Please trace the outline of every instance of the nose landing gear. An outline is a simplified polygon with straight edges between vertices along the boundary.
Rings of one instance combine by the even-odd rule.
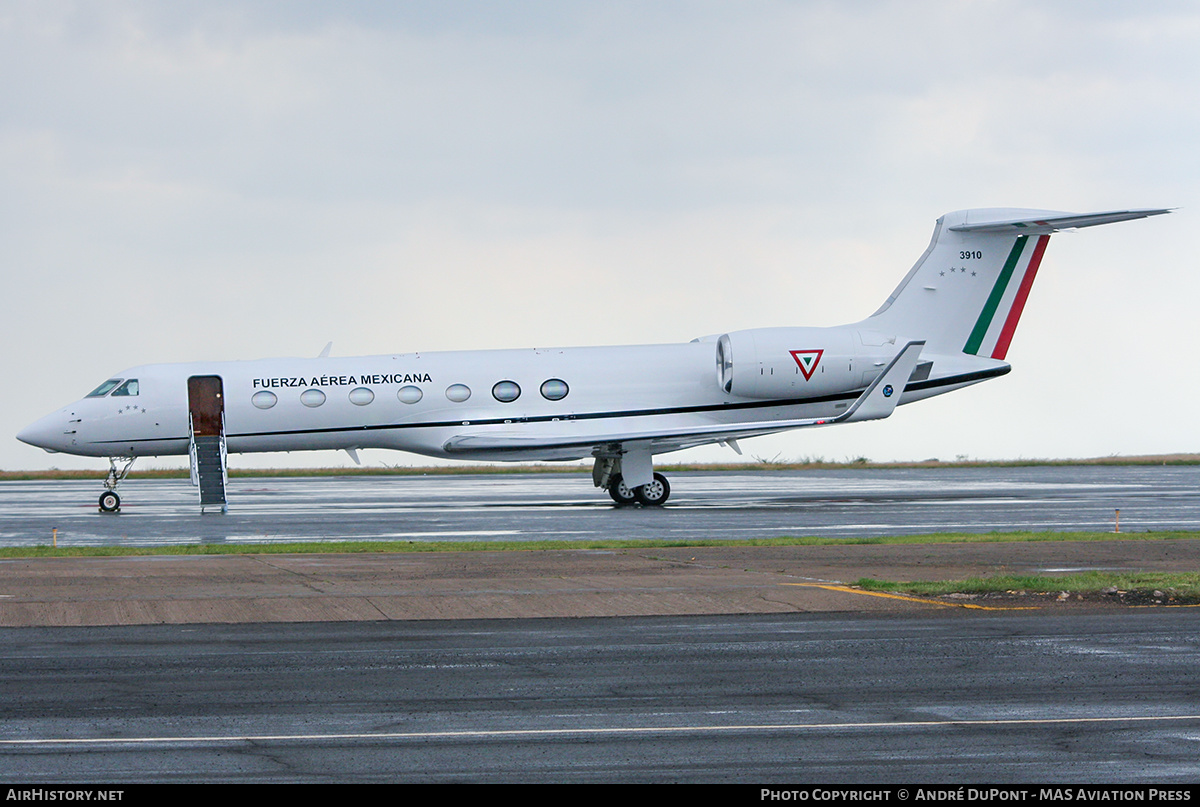
[[[105,492],[100,495],[98,504],[101,512],[108,513],[118,512],[120,508],[120,498],[116,490],[118,486],[128,474],[136,458],[132,457],[109,457],[110,469],[104,482]]]

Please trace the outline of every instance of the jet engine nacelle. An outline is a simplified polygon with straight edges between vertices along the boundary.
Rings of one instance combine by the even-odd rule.
[[[718,385],[729,394],[756,399],[807,398],[867,386],[878,376],[897,351],[894,337],[839,328],[782,327],[739,331],[722,335],[717,340],[716,356]]]

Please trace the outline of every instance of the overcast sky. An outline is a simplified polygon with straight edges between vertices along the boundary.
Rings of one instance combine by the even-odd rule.
[[[500,347],[674,342],[745,327],[850,323],[873,313],[924,250],[938,215],[959,208],[1004,206],[1082,211],[1178,206],[1170,216],[1054,236],[1010,352],[1011,375],[902,409],[886,421],[744,441],[749,458],[875,459],[1065,457],[1200,451],[1196,245],[1200,165],[1200,6],[1190,2],[428,2],[0,2],[0,244],[6,393],[0,396],[0,468],[105,467],[103,460],[53,456],[15,441],[15,432],[129,366],[154,362],[315,355],[332,339],[334,356]],[[234,466],[349,463],[345,454],[231,457]],[[426,464],[417,456],[365,450],[366,464]],[[737,459],[728,449],[708,448],[677,456],[699,460]]]

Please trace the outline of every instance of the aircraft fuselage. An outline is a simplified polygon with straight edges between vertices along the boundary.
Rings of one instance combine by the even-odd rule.
[[[86,397],[30,426],[20,438],[50,450],[89,456],[159,456],[188,454],[189,442],[187,379],[196,376],[218,376],[224,387],[225,431],[230,452],[386,448],[436,457],[557,460],[591,456],[587,446],[472,451],[447,449],[450,438],[495,433],[552,438],[670,426],[765,422],[783,419],[834,417],[856,399],[895,354],[896,344],[863,345],[855,330],[843,327],[761,329],[740,334],[784,340],[795,352],[821,352],[816,361],[778,351],[771,357],[755,357],[744,367],[733,360],[735,385],[744,378],[752,397],[722,390],[716,339],[664,345],[411,353],[347,358],[288,358],[248,361],[145,365],[122,371],[113,380],[137,379],[137,395]],[[962,386],[951,382],[923,386],[904,395],[902,403]],[[806,378],[804,360],[814,365]]]

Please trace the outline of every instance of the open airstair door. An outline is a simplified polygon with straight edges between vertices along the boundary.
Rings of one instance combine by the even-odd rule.
[[[222,378],[218,376],[192,376],[188,380],[191,473],[192,483],[198,487],[201,511],[210,506],[220,507],[222,512],[227,510],[226,487],[227,481],[223,386]]]

